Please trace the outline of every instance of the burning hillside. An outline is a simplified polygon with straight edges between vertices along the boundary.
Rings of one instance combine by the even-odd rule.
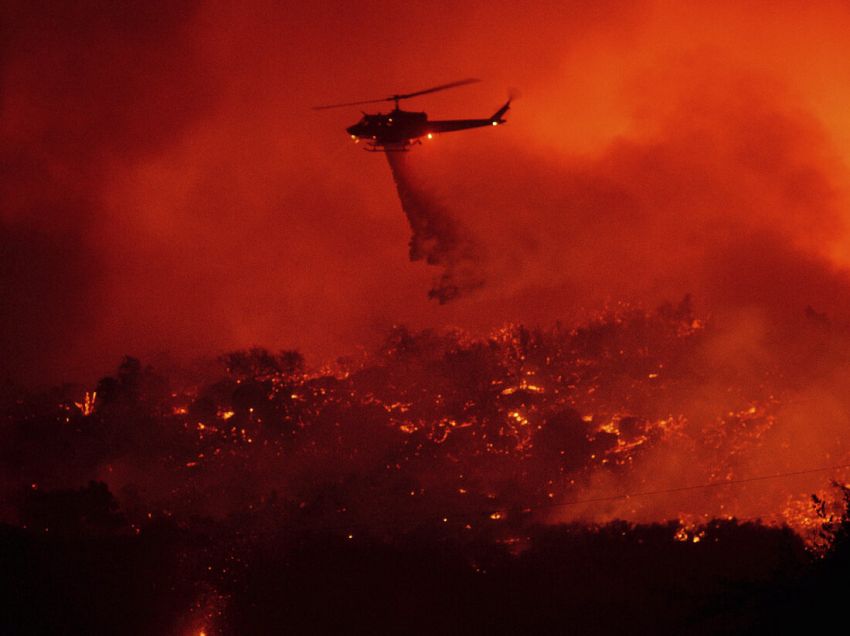
[[[689,526],[717,518],[760,519],[806,532],[818,524],[809,498],[845,472],[825,469],[850,463],[847,438],[829,416],[840,417],[843,397],[827,390],[845,353],[846,336],[810,311],[804,346],[754,361],[718,357],[730,337],[708,320],[694,316],[687,298],[678,306],[664,306],[653,312],[619,307],[580,328],[531,329],[510,325],[482,339],[455,332],[393,330],[376,353],[340,361],[336,368],[307,372],[300,354],[249,350],[223,356],[225,375],[205,383],[181,388],[132,359],[85,394],[7,398],[3,467],[7,494],[23,487],[48,490],[94,480],[105,481],[130,515],[222,516],[274,504],[290,523],[395,536],[426,524],[454,532],[513,538],[528,524],[579,520],[597,522],[618,518],[641,522],[677,519]]]
[[[824,522],[844,503],[830,482],[846,475],[850,454],[840,425],[828,420],[846,413],[843,394],[830,391],[846,361],[848,333],[809,309],[796,344],[780,346],[781,332],[763,332],[777,352],[754,359],[745,350],[726,355],[734,336],[692,310],[689,299],[650,312],[618,306],[579,328],[507,326],[481,339],[456,331],[392,330],[377,351],[339,361],[333,369],[307,370],[299,353],[252,349],[221,356],[218,369],[176,374],[172,381],[130,357],[88,392],[66,387],[40,393],[4,392],[2,475],[6,545],[29,551],[58,550],[27,585],[40,590],[57,576],[83,576],[96,598],[99,582],[134,566],[155,589],[171,580],[171,595],[157,598],[139,632],[214,633],[302,625],[306,615],[328,627],[322,606],[307,610],[314,592],[340,604],[347,595],[329,590],[328,585],[383,585],[384,576],[397,577],[397,562],[423,578],[412,586],[423,599],[433,599],[430,577],[451,577],[460,588],[444,588],[440,594],[514,594],[532,608],[551,563],[564,562],[576,573],[546,592],[573,599],[556,614],[502,616],[518,629],[570,617],[578,624],[602,615],[603,589],[581,581],[591,562],[605,563],[599,585],[606,588],[615,576],[630,578],[635,567],[662,589],[682,583],[676,568],[717,566],[692,593],[699,604],[716,593],[714,580],[792,580],[803,561],[801,544],[785,523],[814,547],[836,540],[838,525],[824,535]],[[408,625],[415,610],[401,602],[380,624]],[[388,600],[357,595],[345,602],[386,613]],[[686,604],[664,618],[678,629],[698,610]],[[655,563],[674,558],[669,581],[642,561],[650,556]],[[324,567],[341,574],[337,583],[315,578]],[[586,615],[575,599],[582,595],[596,610]],[[680,552],[676,545],[703,546],[710,552]],[[286,576],[297,576],[308,587],[294,591]],[[95,608],[88,612],[108,623],[109,611]],[[123,590],[122,602],[132,604],[137,591]],[[610,550],[624,551],[621,562],[608,561]],[[156,554],[156,566],[142,565],[146,553]],[[495,588],[466,577],[487,575]],[[569,522],[574,524],[548,533],[545,528]],[[90,608],[90,598],[67,602]],[[628,616],[650,616],[632,607]],[[616,629],[603,621],[593,629]]]

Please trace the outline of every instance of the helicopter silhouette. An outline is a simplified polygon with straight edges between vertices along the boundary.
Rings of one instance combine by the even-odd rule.
[[[421,142],[422,137],[430,138],[436,134],[486,126],[496,126],[506,123],[503,117],[510,107],[511,98],[490,117],[485,119],[429,120],[426,113],[401,110],[399,101],[431,93],[474,83],[480,80],[470,78],[406,94],[397,94],[384,98],[319,106],[313,108],[319,110],[391,101],[395,104],[394,109],[386,114],[364,114],[360,121],[345,129],[355,142],[366,141],[364,149],[373,152],[409,151],[412,144]]]

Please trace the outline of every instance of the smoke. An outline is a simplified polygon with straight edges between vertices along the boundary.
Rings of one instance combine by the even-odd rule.
[[[807,306],[846,318],[848,273],[829,259],[845,230],[841,195],[835,184],[843,177],[843,167],[832,157],[821,126],[781,102],[783,91],[754,90],[755,79],[729,72],[670,97],[665,116],[655,116],[654,131],[644,139],[622,139],[597,156],[564,158],[512,148],[510,161],[498,149],[506,140],[494,136],[486,140],[486,148],[467,159],[476,169],[459,177],[451,166],[443,167],[436,152],[426,155],[422,171],[430,182],[439,182],[452,203],[453,213],[468,221],[471,234],[488,250],[487,279],[494,282],[481,304],[493,303],[485,313],[498,315],[496,304],[534,294],[536,301],[512,304],[531,312],[542,305],[550,315],[571,316],[582,307],[593,309],[613,300],[650,306],[691,293],[703,310],[731,317],[755,309],[775,321],[793,326]]]
[[[680,8],[664,3],[536,3],[522,9],[474,1],[459,9],[448,2],[396,11],[391,3],[324,3],[293,7],[260,1],[232,7],[205,3],[131,3],[118,9],[91,2],[58,7],[46,2],[5,2],[0,23],[0,127],[3,317],[1,374],[20,381],[95,380],[126,353],[146,359],[164,350],[178,360],[256,344],[301,350],[316,364],[374,345],[392,323],[421,328],[456,326],[480,335],[504,323],[578,324],[605,306],[627,302],[650,308],[690,292],[701,315],[712,315],[728,329],[745,335],[772,322],[792,334],[807,305],[839,324],[848,314],[845,233],[848,139],[847,13],[832,5],[699,3]],[[401,157],[394,185],[381,158],[354,151],[344,133],[357,109],[312,113],[310,105],[381,96],[447,82],[458,76],[482,77],[482,83],[421,98],[412,104],[435,119],[488,116],[503,100],[504,87],[520,85],[524,96],[503,127],[443,135]],[[399,213],[399,192],[415,239],[405,255],[409,231]],[[351,25],[369,23],[375,36],[365,41]],[[452,23],[431,20],[435,10],[452,12]],[[407,256],[433,264],[411,267]]]
[[[430,265],[442,267],[444,271],[434,282],[428,296],[444,304],[479,288],[486,284],[481,267],[481,246],[477,244],[466,227],[443,205],[434,196],[429,195],[413,175],[407,152],[386,152],[387,157],[402,206],[412,231],[409,246],[410,261],[424,260]]]
[[[190,2],[126,3],[120,7],[88,2],[58,5],[40,2],[8,2],[0,10],[0,94],[0,236],[0,293],[5,301],[0,321],[0,377],[27,382],[53,381],[91,371],[86,356],[101,360],[102,340],[93,345],[92,337],[113,307],[106,280],[123,269],[128,253],[116,259],[101,244],[102,235],[112,228],[117,216],[103,198],[103,186],[127,167],[155,156],[205,110],[211,98],[203,82],[208,76],[200,66],[184,29],[194,16],[195,6]]]

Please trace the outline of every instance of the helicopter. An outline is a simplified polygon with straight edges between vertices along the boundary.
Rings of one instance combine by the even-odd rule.
[[[430,139],[436,134],[486,126],[497,126],[507,122],[503,117],[510,107],[511,98],[490,117],[485,119],[429,120],[426,113],[407,111],[400,109],[400,101],[427,94],[478,82],[480,80],[469,78],[405,94],[397,94],[383,98],[313,107],[314,110],[319,110],[383,102],[394,102],[394,109],[389,113],[368,114],[364,112],[360,121],[345,130],[355,142],[365,141],[365,150],[375,152],[409,151],[413,143],[421,143],[423,137]]]

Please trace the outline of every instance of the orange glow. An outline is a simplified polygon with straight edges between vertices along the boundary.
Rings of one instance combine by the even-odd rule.
[[[255,345],[304,352],[308,369],[327,368],[327,387],[303,371],[247,381],[231,377],[203,400],[173,395],[162,412],[200,447],[169,457],[170,466],[216,493],[214,466],[243,459],[250,446],[264,471],[245,483],[288,493],[296,471],[332,447],[357,469],[373,456],[341,433],[352,421],[405,450],[380,470],[395,475],[437,457],[462,467],[464,449],[475,459],[475,474],[425,484],[468,502],[511,510],[489,465],[555,467],[535,489],[550,521],[683,518],[682,541],[698,542],[694,529],[708,515],[760,518],[811,533],[818,527],[806,496],[823,488],[824,475],[737,489],[739,480],[843,462],[848,456],[847,362],[840,357],[850,316],[850,116],[850,15],[840,3],[635,2],[582,4],[540,3],[505,13],[480,0],[453,7],[453,20],[434,22],[434,7],[413,2],[399,13],[394,3],[249,3],[202,3],[145,24],[96,21],[83,5],[70,21],[28,13],[4,43],[0,128],[9,165],[0,192],[0,267],[6,311],[0,320],[0,377],[35,386],[69,381],[91,386],[128,353],[150,363],[157,373]],[[482,77],[475,86],[418,97],[408,107],[433,119],[476,117],[485,128],[447,135],[404,154],[411,187],[440,210],[452,245],[464,243],[448,260],[477,283],[442,306],[427,296],[446,271],[445,263],[410,262],[411,229],[384,157],[352,148],[343,131],[361,117],[360,106],[316,114],[309,105],[379,97],[448,81],[445,68]],[[84,434],[113,410],[152,388],[118,375],[100,391],[64,397],[60,417],[68,435]],[[96,469],[120,487],[141,479],[144,469],[103,462]],[[312,446],[292,461],[287,444],[297,444],[321,416],[332,420]],[[361,382],[364,370],[381,378],[387,393],[328,388]],[[411,479],[396,490],[409,506],[429,498],[429,489]],[[523,91],[501,124],[488,120],[513,85]],[[712,487],[660,496],[611,497],[695,485]],[[450,507],[434,506],[433,519],[463,519]],[[385,343],[392,325],[407,325],[408,335]],[[366,22],[377,37],[364,39],[351,25]],[[432,375],[447,360],[455,361],[456,374]],[[362,105],[370,113],[390,106]]]
[[[154,41],[125,40],[108,30],[95,36],[102,55],[98,67],[74,66],[78,35],[55,24],[43,38],[24,24],[9,49],[1,128],[14,151],[25,157],[10,175],[0,208],[19,264],[38,258],[40,267],[1,270],[29,273],[10,288],[2,362],[20,374],[96,377],[128,350],[139,356],[159,351],[188,356],[259,344],[299,347],[318,365],[375,342],[375,323],[462,327],[478,333],[509,322],[573,324],[608,301],[633,300],[651,307],[689,291],[716,316],[811,305],[820,311],[848,313],[844,279],[833,267],[850,264],[844,233],[850,147],[847,15],[837,4],[791,2],[778,6],[651,2],[607,3],[596,11],[568,10],[545,3],[508,15],[480,2],[465,3],[452,25],[428,26],[429,12],[418,7],[403,17],[384,1],[369,12],[369,24],[379,33],[409,32],[406,46],[364,41],[316,16],[310,5],[256,11],[217,5],[170,17]],[[522,89],[499,134],[470,131],[441,137],[440,148],[414,148],[415,172],[424,189],[438,191],[453,215],[464,219],[489,256],[481,266],[487,285],[466,300],[439,308],[425,297],[432,270],[403,260],[409,232],[390,183],[377,183],[384,157],[339,154],[341,131],[361,116],[357,107],[307,116],[305,104],[378,96],[447,80],[437,69],[462,67],[473,59],[481,84],[410,101],[431,117],[489,117],[512,85]],[[362,10],[335,4],[339,24],[358,23]],[[48,257],[68,238],[80,237],[76,251],[59,260]],[[91,202],[79,210],[67,204],[49,217],[34,212],[70,200]],[[119,60],[140,60],[133,73],[118,72]],[[751,263],[761,263],[777,276],[766,278]],[[379,64],[384,72],[364,78],[363,70]],[[70,89],[65,81],[70,71],[83,74]],[[152,127],[147,114],[169,115]],[[115,94],[137,106],[127,111]],[[67,318],[54,319],[57,304]]]
[[[83,416],[89,416],[94,413],[97,395],[96,391],[91,392],[85,391],[83,402],[75,402],[75,406],[79,409]]]

